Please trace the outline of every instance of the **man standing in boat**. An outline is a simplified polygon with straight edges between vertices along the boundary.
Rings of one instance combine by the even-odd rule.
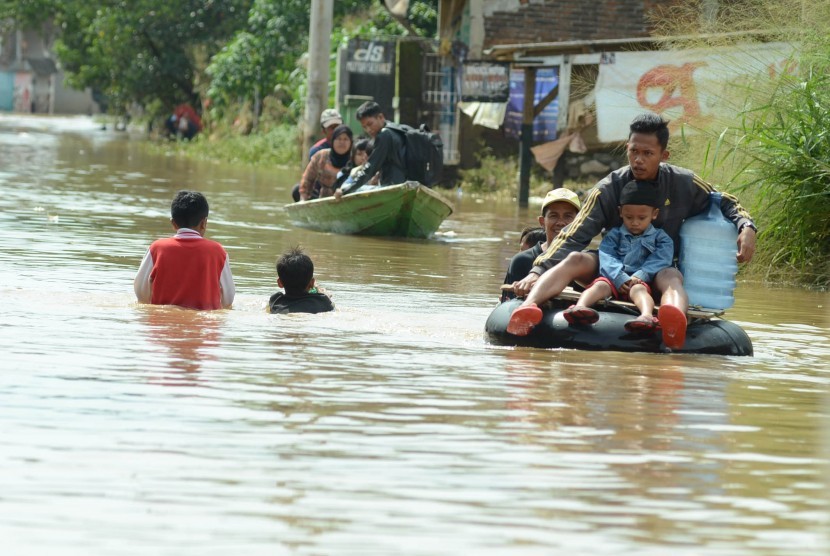
[[[363,129],[373,140],[373,150],[368,160],[358,172],[354,175],[352,183],[336,190],[335,195],[338,199],[343,195],[356,191],[370,180],[376,173],[380,172],[380,185],[385,186],[399,184],[407,180],[406,171],[402,155],[404,144],[400,134],[386,128],[387,121],[380,106],[376,102],[366,101],[357,109],[356,116]]]
[[[622,187],[631,180],[653,181],[658,189],[660,212],[653,225],[666,231],[675,243],[675,259],[679,250],[679,230],[684,220],[705,211],[709,205],[709,194],[715,189],[689,170],[666,163],[669,157],[668,145],[669,135],[668,122],[652,112],[636,116],[630,125],[629,139],[626,147],[629,165],[612,172],[589,192],[576,219],[550,244],[546,252],[535,260],[535,265],[527,277],[513,284],[514,294],[527,297],[511,316],[507,331],[515,335],[527,335],[534,326],[540,322],[542,314],[538,305],[558,295],[570,282],[590,283],[598,274],[598,256],[596,252],[582,251],[599,232],[621,225],[621,219],[617,208]],[[683,277],[677,268],[671,267],[658,272],[653,283],[660,296],[658,316],[663,332],[664,343],[671,349],[680,349],[685,341],[688,298],[683,286]],[[721,209],[725,217],[734,223],[739,232],[737,242],[737,262],[750,262],[755,250],[756,228],[748,212],[729,194],[722,195]]]

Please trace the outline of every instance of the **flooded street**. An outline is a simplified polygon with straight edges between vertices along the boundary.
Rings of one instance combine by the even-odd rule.
[[[741,283],[728,318],[746,329],[755,347],[754,358],[501,348],[486,344],[483,331],[522,226],[534,220],[538,206],[527,211],[449,194],[457,209],[431,240],[399,240],[331,235],[295,228],[282,210],[298,172],[214,164],[148,153],[139,136],[101,130],[86,118],[27,118],[0,114],[0,432],[0,543],[4,554],[97,555],[461,555],[814,555],[830,553],[830,472],[830,294]],[[177,189],[200,189],[211,204],[207,236],[222,243],[229,253],[238,293],[231,311],[199,312],[135,304],[132,279],[151,241],[170,235],[169,204]],[[275,260],[282,251],[299,244],[313,257],[317,282],[331,293],[338,311],[319,315],[268,315],[264,307],[276,289]]]

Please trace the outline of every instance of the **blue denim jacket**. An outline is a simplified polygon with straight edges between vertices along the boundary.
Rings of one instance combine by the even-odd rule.
[[[599,257],[600,275],[609,279],[617,289],[634,276],[647,283],[652,281],[656,273],[672,264],[674,249],[673,241],[666,232],[651,225],[639,236],[632,235],[625,227],[621,225],[610,230],[601,242],[599,249]]]

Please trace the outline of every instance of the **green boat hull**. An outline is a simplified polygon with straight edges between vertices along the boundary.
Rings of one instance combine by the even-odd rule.
[[[347,234],[417,238],[428,238],[453,211],[451,204],[436,192],[416,182],[407,182],[402,184],[374,189],[343,196],[339,201],[332,197],[294,203],[284,206],[289,218],[295,225],[320,231]]]

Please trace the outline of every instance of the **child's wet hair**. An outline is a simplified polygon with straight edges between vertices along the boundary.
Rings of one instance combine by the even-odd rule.
[[[303,292],[313,277],[314,273],[314,266],[310,257],[304,253],[298,245],[291,248],[280,256],[276,264],[277,275],[282,282],[282,284],[287,293],[298,293]]]
[[[209,215],[209,205],[204,195],[196,191],[182,190],[177,193],[172,202],[171,207],[171,218],[179,228],[195,228]]]

